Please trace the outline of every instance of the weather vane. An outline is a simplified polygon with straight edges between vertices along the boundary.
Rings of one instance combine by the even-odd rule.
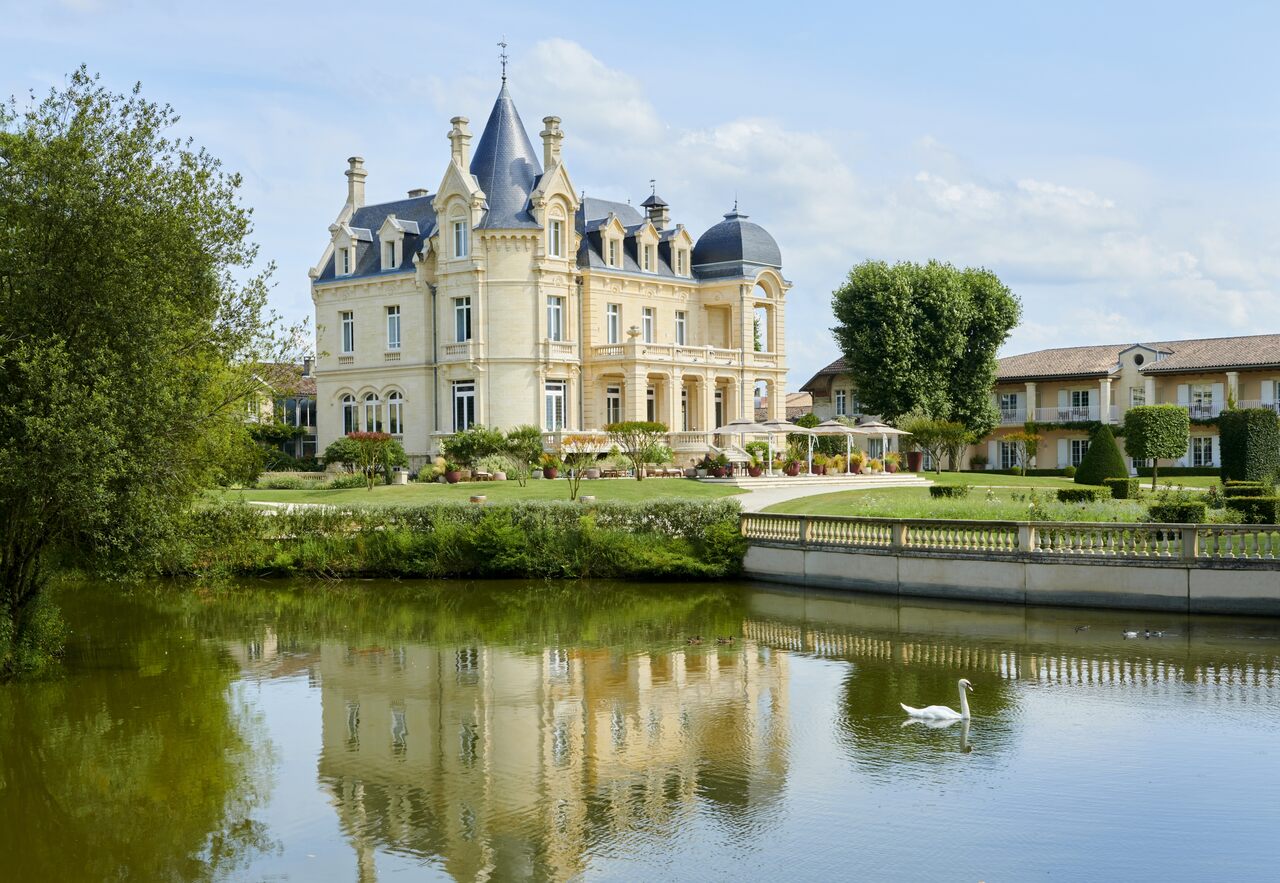
[[[504,34],[500,42],[497,44],[502,50],[500,57],[502,68],[502,81],[505,83],[507,76],[506,68],[507,69],[508,56],[506,52],[508,45]]]
[[[648,179],[651,187],[651,195],[656,196],[656,179]]]

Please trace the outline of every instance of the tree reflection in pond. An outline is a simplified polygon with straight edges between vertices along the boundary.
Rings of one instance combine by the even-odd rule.
[[[232,684],[238,668],[219,648],[208,644],[169,606],[111,589],[85,588],[65,609],[73,634],[64,678],[0,686],[0,852],[5,880],[202,880],[230,873],[258,851],[270,848],[264,825],[251,814],[265,796],[270,754],[256,734],[256,721],[236,699]]]

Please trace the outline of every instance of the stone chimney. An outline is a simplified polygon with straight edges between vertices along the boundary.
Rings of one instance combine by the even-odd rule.
[[[347,203],[354,208],[361,208],[365,202],[365,181],[367,174],[363,166],[363,158],[356,156],[348,159],[349,167],[345,174],[348,179],[348,192]]]
[[[472,136],[469,130],[469,119],[462,116],[456,116],[450,120],[452,128],[448,136],[451,143],[451,160],[464,171],[468,171],[470,159],[470,143]]]
[[[307,355],[303,359],[302,377],[309,378],[313,375],[314,360],[313,356]]]
[[[429,191],[425,188],[416,188],[409,190],[407,194],[409,198],[415,198],[429,196]]]
[[[560,126],[561,121],[559,117],[553,116],[548,116],[543,118],[545,128],[540,134],[543,142],[544,154],[543,166],[544,170],[548,170],[561,161],[561,142],[564,136]]]

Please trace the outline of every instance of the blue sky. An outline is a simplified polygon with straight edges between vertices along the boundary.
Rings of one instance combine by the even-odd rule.
[[[938,259],[993,269],[1024,299],[1024,319],[1005,352],[1052,346],[1280,331],[1280,93],[1279,8],[1268,4],[1106,3],[864,4],[519,4],[151,3],[74,0],[35,4],[4,1],[0,94],[44,91],[82,62],[118,91],[141,79],[147,96],[173,104],[184,117],[179,127],[243,174],[263,257],[278,264],[274,306],[293,319],[311,314],[307,276],[345,195],[345,157],[366,157],[369,201],[396,198],[412,187],[437,188],[448,158],[448,118],[463,113],[480,129],[499,86],[496,42],[504,33],[510,43],[512,92],[533,139],[547,113],[562,116],[568,167],[578,187],[596,196],[641,201],[651,179],[695,237],[740,198],[742,209],[778,238],[792,289],[786,320],[792,389],[837,354],[830,335],[829,294],[858,260]]]

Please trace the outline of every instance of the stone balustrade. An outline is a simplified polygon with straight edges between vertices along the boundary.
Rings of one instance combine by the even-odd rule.
[[[812,548],[950,553],[978,556],[1075,559],[1095,561],[1158,561],[1235,562],[1280,569],[1280,526],[1259,525],[1018,522],[866,518],[859,517],[750,513],[742,515],[741,530],[747,539],[768,544]]]

